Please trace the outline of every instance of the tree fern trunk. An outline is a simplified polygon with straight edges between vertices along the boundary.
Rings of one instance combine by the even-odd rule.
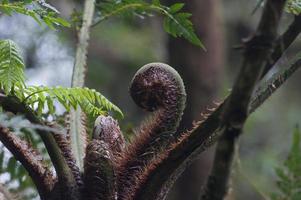
[[[185,7],[192,15],[192,20],[198,34],[206,47],[207,52],[181,39],[176,39],[169,37],[168,48],[169,58],[169,62],[181,75],[184,81],[187,92],[187,104],[181,125],[179,130],[190,128],[193,120],[200,119],[200,112],[206,112],[206,106],[212,105],[212,101],[213,101],[220,84],[219,77],[222,71],[223,55],[223,43],[221,23],[221,19],[219,15],[219,1],[215,0],[183,0],[186,6]],[[212,151],[201,155],[200,160],[197,161],[185,171],[182,177],[177,182],[170,199],[175,200],[181,200],[186,199],[195,200],[197,199],[201,188],[201,184],[206,180],[206,176],[209,172],[211,164]],[[179,2],[176,0],[167,0],[168,4]]]

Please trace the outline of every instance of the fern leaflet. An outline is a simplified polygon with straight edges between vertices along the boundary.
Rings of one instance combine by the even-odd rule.
[[[284,167],[280,168],[276,168],[276,173],[278,177],[277,186],[278,187],[280,191],[279,193],[275,193],[271,195],[272,200],[300,200],[301,198],[301,137],[299,128],[297,127],[294,132],[291,150],[290,151],[288,156],[285,162],[284,163]]]
[[[87,114],[93,116],[103,115],[107,113],[107,111],[111,111],[118,115],[121,119],[123,116],[121,110],[102,95],[98,92],[92,89],[86,88],[72,88],[56,87],[34,86],[30,86],[32,87],[27,87],[20,90],[15,90],[14,92],[17,97],[32,108],[36,108],[37,114],[41,115],[47,106],[50,114],[54,114],[55,111],[54,102],[52,101],[57,100],[69,112],[71,107],[75,109],[80,106],[83,111]]]
[[[7,94],[15,87],[24,87],[24,63],[22,58],[21,58],[19,50],[17,46],[13,41],[9,40],[0,40],[0,89],[3,90]]]
[[[72,106],[75,110],[79,105],[85,113],[94,117],[100,115],[106,114],[110,111],[115,113],[120,118],[124,117],[121,110],[98,92],[92,89],[86,88],[70,88],[56,87],[34,86],[27,87],[24,83],[24,63],[17,46],[12,40],[0,40],[0,90],[3,90],[5,94],[15,95],[17,97],[32,108],[36,110],[38,115],[41,115],[48,107],[48,113],[53,115],[55,111],[54,100],[57,100],[68,112]]]
[[[0,11],[8,15],[12,15],[13,12],[29,16],[33,18],[38,24],[42,24],[42,22],[43,22],[52,29],[55,29],[55,25],[65,26],[66,27],[70,27],[70,23],[63,19],[59,17],[58,16],[59,13],[54,7],[47,3],[43,0],[29,0],[25,1],[11,2],[7,0],[2,0],[0,3]]]

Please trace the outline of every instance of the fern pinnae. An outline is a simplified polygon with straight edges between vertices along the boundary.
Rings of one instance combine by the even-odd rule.
[[[16,84],[17,86],[22,87],[24,87],[24,64],[23,60],[20,55],[20,51],[19,48],[13,41],[9,40],[0,40],[0,89],[3,89],[6,94],[8,94]]]
[[[53,101],[56,100],[63,105],[66,110],[69,111],[71,107],[75,109],[81,107],[85,113],[94,117],[105,114],[110,111],[115,113],[118,117],[124,117],[120,109],[97,91],[87,88],[69,88],[57,87],[35,86],[23,88],[22,89],[16,88],[14,93],[22,102],[29,105],[33,108],[36,103],[38,103],[38,110],[43,111],[47,104],[50,114],[53,114],[55,110]]]

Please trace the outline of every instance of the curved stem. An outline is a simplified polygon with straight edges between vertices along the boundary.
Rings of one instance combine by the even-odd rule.
[[[188,165],[202,152],[217,142],[221,134],[220,128],[221,122],[220,116],[225,105],[228,100],[227,97],[220,106],[213,111],[204,121],[196,125],[196,127],[184,134],[182,138],[170,148],[167,152],[163,153],[155,158],[148,167],[148,170],[144,171],[143,177],[144,182],[140,186],[140,195],[144,194],[149,194],[150,198],[164,199],[164,197],[169,188]],[[253,113],[256,109],[262,105],[270,96],[273,93],[301,67],[301,60],[298,60],[289,67],[289,68],[277,76],[279,78],[273,80],[268,87],[252,98],[249,109],[249,114]],[[160,194],[161,188],[163,192]],[[146,196],[145,199],[149,199]]]
[[[118,178],[119,199],[129,199],[133,194],[133,190],[139,183],[139,178],[140,174],[148,164],[149,161],[175,140],[176,136],[175,133],[180,121],[185,106],[186,94],[182,80],[178,73],[171,67],[162,63],[151,63],[142,67],[135,75],[131,83],[130,92],[133,99],[139,106],[149,111],[154,112],[151,120],[147,119],[137,131],[134,141],[129,145],[127,149],[118,160],[117,174]]]
[[[72,173],[59,147],[54,138],[53,134],[45,130],[38,129],[37,132],[41,138],[46,148],[57,174],[60,186],[62,190],[65,190],[64,194],[68,196],[64,199],[76,200],[79,198],[77,185],[74,178]],[[13,96],[9,96],[0,98],[0,103],[4,110],[15,113],[15,114],[19,113],[24,114],[29,121],[34,124],[45,125],[39,118],[37,118],[33,111],[25,104],[21,103],[19,99]]]
[[[170,151],[154,158],[151,163],[140,177],[142,180],[134,194],[134,198],[147,200],[154,199],[164,199],[167,192],[174,181],[186,166],[197,154],[205,149],[217,140],[223,130],[231,130],[231,138],[235,139],[239,134],[248,115],[248,108],[254,87],[261,75],[268,58],[269,58],[277,35],[277,29],[282,10],[285,2],[284,0],[278,1],[268,1],[260,23],[256,32],[252,38],[248,41],[242,68],[231,94],[204,122],[196,126],[193,130],[188,132],[179,141],[172,145]],[[232,142],[234,145],[236,142]]]
[[[20,161],[20,162],[27,171],[32,179],[40,195],[41,199],[46,199],[47,195],[50,193],[54,186],[55,181],[55,177],[45,164],[42,161],[42,156],[38,154],[38,152],[33,149],[28,143],[22,140],[8,129],[4,127],[0,126],[0,140],[7,149],[12,153],[16,160]]]

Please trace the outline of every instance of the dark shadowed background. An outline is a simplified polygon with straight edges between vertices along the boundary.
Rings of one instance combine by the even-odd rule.
[[[206,47],[207,52],[190,44],[186,40],[170,38],[163,30],[160,17],[141,19],[123,19],[113,18],[98,25],[93,28],[90,42],[86,85],[99,91],[121,108],[125,115],[125,119],[120,122],[124,132],[129,132],[141,122],[148,114],[138,108],[131,99],[128,93],[129,82],[136,70],[143,65],[150,62],[164,62],[172,66],[179,72],[183,79],[187,90],[188,100],[180,130],[190,128],[193,120],[201,119],[201,112],[206,113],[208,108],[214,107],[216,102],[220,102],[229,92],[241,61],[241,51],[235,47],[240,45],[240,41],[254,31],[262,9],[252,14],[257,1],[243,0],[239,1],[233,0],[222,1],[214,0],[164,0],[167,5],[177,2],[187,3],[185,9],[193,14],[192,19],[198,34]],[[297,123],[301,124],[300,87],[301,72],[297,73],[259,109],[248,119],[240,144],[239,152],[233,169],[232,188],[228,199],[243,199],[248,200],[263,199],[275,189],[274,181],[275,177],[274,167],[283,162],[290,145],[293,129]],[[12,39],[21,46],[26,63],[28,83],[40,85],[59,85],[70,86],[76,38],[74,30],[59,29],[55,31],[40,27],[30,18],[17,15],[12,17],[0,16],[0,37]],[[201,155],[184,173],[179,179],[169,196],[169,200],[197,200],[204,182],[210,170],[214,147]],[[64,17],[68,18],[74,8],[81,7],[81,1],[61,0],[51,0],[50,2],[59,9]],[[285,67],[289,59],[300,50],[300,39],[284,55],[277,67]],[[280,32],[284,30],[292,19],[287,13],[283,18]]]

